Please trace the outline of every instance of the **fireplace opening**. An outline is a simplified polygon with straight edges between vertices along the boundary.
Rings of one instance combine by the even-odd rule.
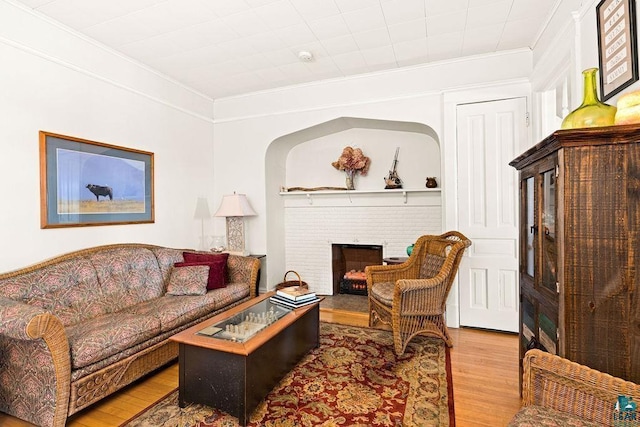
[[[382,245],[337,244],[332,244],[332,262],[333,294],[346,294],[367,295],[366,278],[364,274],[365,267],[369,265],[382,265]]]

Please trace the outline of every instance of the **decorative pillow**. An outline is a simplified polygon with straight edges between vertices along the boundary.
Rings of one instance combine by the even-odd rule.
[[[185,295],[202,295],[206,294],[210,267],[207,265],[180,266],[174,265],[171,271],[169,282],[167,288],[167,294],[178,296]]]
[[[209,278],[207,286],[208,290],[223,288],[226,286],[227,267],[227,261],[229,254],[213,254],[197,253],[183,252],[184,263],[176,263],[176,265],[207,265],[210,267],[209,274]]]
[[[229,254],[227,253],[217,254],[203,253],[183,252],[183,257],[185,262],[212,262],[222,260],[227,261]]]

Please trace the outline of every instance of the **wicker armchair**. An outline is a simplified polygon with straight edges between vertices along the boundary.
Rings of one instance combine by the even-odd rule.
[[[397,355],[402,355],[409,341],[418,334],[430,335],[442,338],[450,348],[453,344],[447,329],[444,317],[446,301],[464,251],[471,243],[463,234],[452,231],[439,236],[425,235],[418,239],[408,260],[402,264],[386,266],[367,266],[365,269],[369,299],[369,325],[374,326],[378,321],[391,326],[394,339],[394,349]]]
[[[523,396],[522,407],[508,425],[512,427],[535,426],[636,426],[640,424],[640,415],[636,413],[637,402],[640,402],[640,386],[568,360],[533,348],[526,353],[523,362]]]

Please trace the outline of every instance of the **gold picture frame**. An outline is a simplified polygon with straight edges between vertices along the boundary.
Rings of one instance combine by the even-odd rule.
[[[40,159],[41,228],[51,228],[150,223],[154,223],[154,153],[42,131],[39,131]]]

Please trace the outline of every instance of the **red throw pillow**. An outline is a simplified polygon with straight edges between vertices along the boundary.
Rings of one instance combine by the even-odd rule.
[[[177,263],[174,265],[209,265],[209,280],[207,286],[207,290],[222,288],[226,286],[227,266],[228,253],[220,254],[192,253],[190,252],[183,252],[184,263]]]

